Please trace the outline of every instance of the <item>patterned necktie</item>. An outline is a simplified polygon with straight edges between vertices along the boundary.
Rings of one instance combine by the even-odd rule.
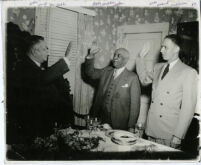
[[[161,78],[161,81],[169,71],[169,63],[164,70],[163,74]]]

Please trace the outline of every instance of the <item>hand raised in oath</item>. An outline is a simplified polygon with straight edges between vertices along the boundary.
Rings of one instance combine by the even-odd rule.
[[[68,57],[72,48],[72,41],[70,41],[68,45],[65,53],[65,57]]]
[[[98,47],[96,42],[95,41],[91,44],[93,45],[91,46],[89,55],[87,57],[88,59],[93,58],[94,58],[94,57],[97,53],[101,51],[102,50]]]
[[[147,41],[143,46],[141,50],[138,55],[140,58],[143,58],[149,53],[151,45],[149,44],[151,43]]]

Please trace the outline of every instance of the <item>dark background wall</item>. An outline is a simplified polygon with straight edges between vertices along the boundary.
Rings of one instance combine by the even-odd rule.
[[[27,31],[31,33],[32,34],[34,34],[35,20],[35,9],[33,8],[9,8],[7,12],[7,16],[8,22],[12,22],[18,25],[22,31]]]

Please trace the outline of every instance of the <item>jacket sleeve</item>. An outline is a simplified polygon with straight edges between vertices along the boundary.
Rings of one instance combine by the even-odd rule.
[[[86,59],[84,67],[85,71],[84,71],[88,77],[94,80],[100,79],[102,77],[103,73],[104,72],[106,68],[100,69],[98,69],[94,68],[94,58],[92,59]]]
[[[42,87],[48,84],[52,83],[64,74],[69,71],[69,69],[67,65],[63,59],[60,60],[50,67],[49,66],[46,70],[34,69],[31,67],[28,66],[30,65],[29,63],[24,66],[22,64],[22,68],[20,65],[19,68],[16,72],[21,78],[22,84],[26,86],[27,85],[28,87],[31,86],[38,88],[39,86]],[[26,69],[27,66],[27,71]]]
[[[63,59],[60,59],[59,61],[50,67],[48,68],[39,75],[40,76],[40,80],[43,84],[47,84],[52,82],[62,76],[69,71],[69,69],[67,65]]]
[[[197,91],[198,81],[197,72],[194,70],[189,71],[191,72],[185,73],[185,75],[184,82],[182,87],[183,89],[183,93],[182,100],[181,109],[179,113],[179,117],[177,125],[174,131],[174,135],[179,138],[182,139],[184,138],[188,128],[190,124],[194,114],[196,106],[197,100]]]
[[[147,118],[149,107],[148,108],[149,102],[150,97],[149,99],[149,97],[145,95],[141,95],[140,100],[140,106],[141,104],[140,109],[139,116],[137,122],[138,123],[142,124],[143,128],[144,128],[146,124]]]
[[[133,79],[131,84],[130,97],[131,101],[130,99],[130,115],[128,124],[128,128],[134,128],[138,118],[140,109],[140,98],[141,92],[139,80],[136,74]]]

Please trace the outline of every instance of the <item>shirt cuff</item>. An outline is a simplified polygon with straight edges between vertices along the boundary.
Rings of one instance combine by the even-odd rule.
[[[89,59],[89,60],[94,58],[94,55],[89,55],[85,57],[87,58],[85,59]]]
[[[63,58],[65,62],[68,66],[69,67],[70,66],[70,62],[68,58],[66,57]]]

